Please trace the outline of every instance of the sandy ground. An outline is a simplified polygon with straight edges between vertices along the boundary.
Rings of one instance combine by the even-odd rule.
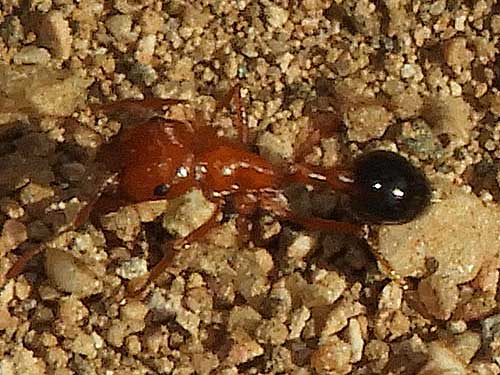
[[[302,1],[234,0],[230,1],[82,0],[1,0],[0,5],[0,286],[0,375],[31,374],[221,374],[500,374],[500,318],[497,293],[500,263],[500,62],[499,58],[500,6],[494,1],[354,1],[308,0]],[[83,205],[94,197],[110,175],[95,153],[125,126],[133,126],[137,110],[122,119],[100,114],[90,104],[151,97],[184,99],[186,103],[172,107],[166,117],[192,121],[196,111],[227,137],[236,135],[231,113],[217,110],[217,104],[238,81],[247,123],[256,151],[279,167],[290,162],[316,122],[341,128],[324,137],[306,158],[310,163],[327,167],[346,164],[357,154],[377,148],[400,152],[426,173],[434,188],[433,204],[423,217],[404,225],[369,227],[363,239],[336,233],[313,232],[291,226],[265,211],[254,220],[260,237],[242,247],[237,235],[234,216],[229,216],[204,239],[176,252],[167,271],[137,299],[127,295],[127,283],[145,277],[161,256],[161,249],[171,236],[185,235],[210,216],[213,208],[197,190],[174,201],[159,201],[127,206],[73,229],[70,225]],[[334,195],[295,188],[288,194],[290,203],[305,215],[328,215],[335,207]],[[20,255],[38,246],[41,250],[15,279],[5,277]]]

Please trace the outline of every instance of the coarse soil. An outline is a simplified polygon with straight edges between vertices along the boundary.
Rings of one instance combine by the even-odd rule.
[[[215,375],[258,374],[322,375],[353,374],[500,374],[500,315],[498,298],[500,255],[500,5],[494,0],[464,1],[202,0],[0,0],[0,348],[0,375],[134,374]],[[252,221],[260,236],[242,245],[236,229],[236,216],[228,214],[204,239],[174,252],[168,269],[139,296],[131,297],[126,286],[148,275],[171,237],[185,236],[209,218],[215,208],[196,190],[174,200],[128,205],[105,215],[97,212],[83,225],[71,226],[86,202],[90,202],[113,177],[96,156],[100,148],[127,126],[132,126],[147,116],[139,109],[130,109],[118,116],[106,116],[98,110],[99,104],[154,97],[179,99],[184,102],[167,109],[165,117],[194,122],[199,115],[229,138],[236,136],[234,111],[218,106],[236,84],[240,87],[246,125],[255,151],[279,167],[291,163],[317,124],[330,129],[305,158],[309,163],[325,167],[348,164],[355,156],[373,149],[393,150],[406,157],[426,174],[434,187],[431,207],[419,218],[405,225],[367,226],[365,235],[359,238],[333,232],[313,232],[282,221],[270,212],[262,212]],[[292,185],[287,193],[290,204],[301,214],[327,217],[335,211],[336,195]],[[40,249],[16,278],[7,278],[7,273],[24,252]]]

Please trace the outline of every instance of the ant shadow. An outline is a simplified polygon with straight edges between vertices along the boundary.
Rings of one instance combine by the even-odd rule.
[[[27,239],[23,243],[10,250],[19,255],[53,238],[61,229],[75,218],[79,210],[78,200],[86,200],[94,194],[96,187],[105,175],[94,161],[92,153],[67,138],[62,142],[55,139],[41,129],[37,121],[27,122],[15,122],[3,125],[0,129],[0,204],[0,225],[4,225],[7,220],[14,219],[26,227]],[[36,260],[28,264],[39,264]]]

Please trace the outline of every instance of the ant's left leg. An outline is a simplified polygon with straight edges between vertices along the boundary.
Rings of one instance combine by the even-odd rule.
[[[156,280],[172,263],[177,250],[177,249],[181,249],[187,245],[202,238],[213,228],[217,225],[220,212],[220,202],[216,202],[217,206],[211,217],[204,223],[185,237],[176,239],[168,242],[164,244],[163,251],[164,254],[162,258],[152,269],[147,277],[139,277],[130,281],[127,287],[128,293],[131,296],[136,296],[143,292],[147,286]]]
[[[232,102],[234,106],[235,114],[233,117],[233,122],[236,128],[238,133],[238,137],[241,143],[245,145],[249,145],[249,134],[247,125],[243,119],[244,108],[243,107],[241,95],[241,87],[238,83],[229,90],[218,104],[216,109],[220,110],[223,108],[230,108]]]
[[[222,99],[217,102],[216,108],[216,112],[220,112],[224,109],[230,109],[232,103],[233,104],[235,113],[231,116],[233,124],[237,131],[239,141],[243,144],[249,146],[249,140],[248,129],[243,119],[243,107],[241,101],[240,88],[239,84],[233,87],[226,93]],[[207,122],[203,113],[198,110],[194,110],[194,118],[191,124],[196,131],[201,130],[206,127],[211,127]]]
[[[267,192],[260,197],[260,207],[265,210],[273,213],[285,220],[299,225],[309,230],[336,232],[353,235],[359,235],[361,231],[361,226],[356,224],[351,223],[313,217],[303,217],[296,214],[287,207],[283,206],[283,202],[278,199],[278,190],[274,194]]]

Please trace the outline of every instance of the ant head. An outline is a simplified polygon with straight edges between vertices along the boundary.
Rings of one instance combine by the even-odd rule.
[[[353,212],[359,219],[375,224],[399,224],[409,222],[424,212],[429,205],[431,196],[431,186],[424,174],[403,157],[393,152],[379,150],[365,154],[356,160],[353,169],[354,188],[351,197],[351,207]]]

